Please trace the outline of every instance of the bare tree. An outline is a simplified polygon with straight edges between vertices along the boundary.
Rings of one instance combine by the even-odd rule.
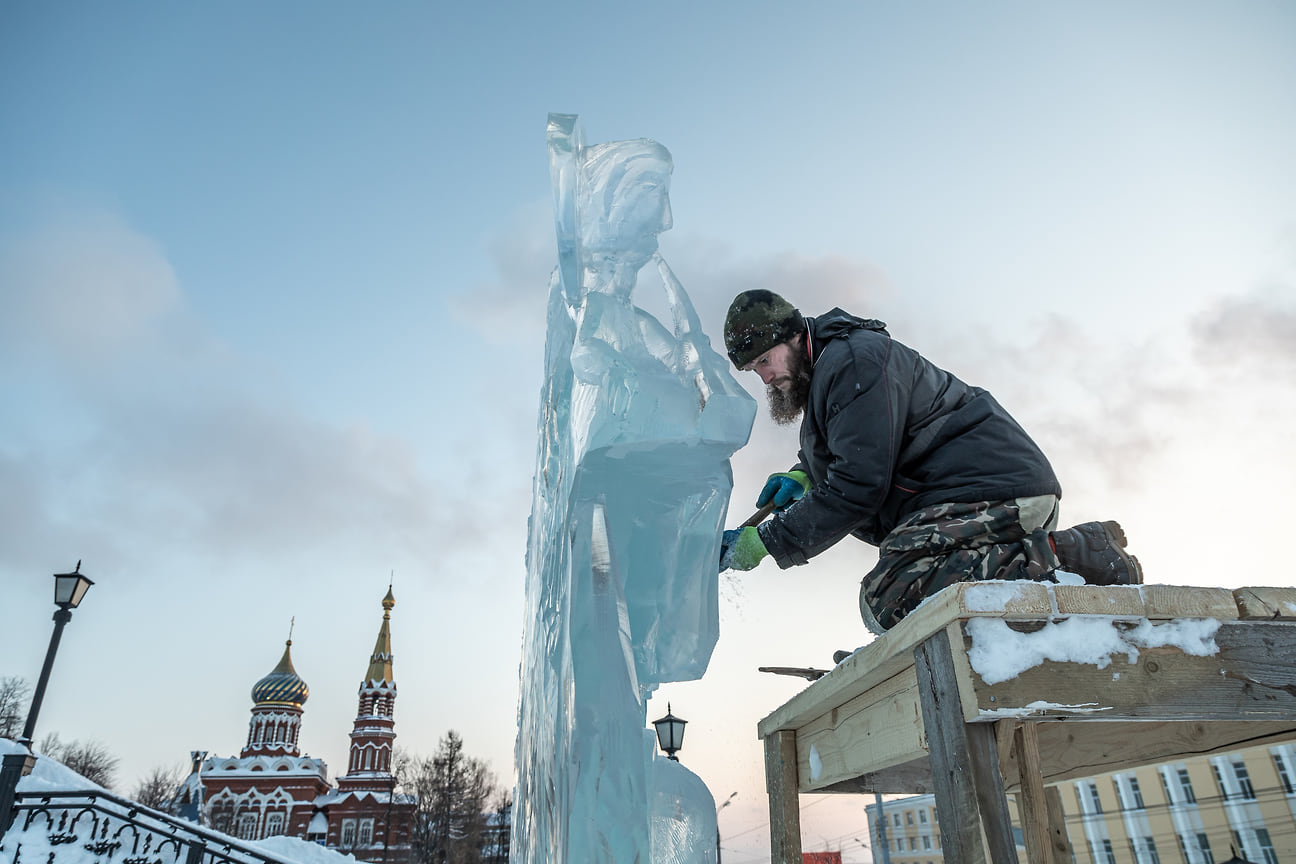
[[[16,739],[21,734],[25,719],[27,701],[30,694],[30,687],[21,676],[7,676],[0,679],[0,738]]]
[[[176,764],[171,766],[156,766],[139,781],[131,797],[137,802],[152,809],[170,812],[179,788],[185,777],[184,769]]]
[[[407,791],[418,795],[411,839],[417,861],[421,864],[474,864],[481,861],[484,835],[489,817],[488,806],[497,789],[496,780],[483,762],[464,754],[462,738],[452,730],[441,739],[436,754],[430,758],[410,758],[403,783]]]
[[[119,761],[102,743],[93,740],[62,743],[57,732],[52,732],[44,737],[37,748],[41,753],[62,763],[67,767],[93,783],[112,790]]]

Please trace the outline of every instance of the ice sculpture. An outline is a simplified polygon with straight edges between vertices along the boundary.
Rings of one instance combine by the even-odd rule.
[[[657,251],[657,235],[672,226],[668,192],[672,161],[667,149],[647,138],[585,147],[575,115],[549,116],[548,137],[559,259],[549,285],[546,376],[541,395],[530,533],[511,861],[556,864],[567,862],[699,862],[715,859],[715,804],[702,781],[679,764],[658,756],[646,716],[646,700],[659,683],[701,678],[718,637],[718,552],[732,481],[728,458],[748,440],[756,407],[709,341],[683,288]],[[633,302],[638,274],[651,261],[658,271],[672,319],[667,326]]]

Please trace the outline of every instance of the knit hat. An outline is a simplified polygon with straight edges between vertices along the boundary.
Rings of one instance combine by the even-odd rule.
[[[766,290],[751,290],[740,293],[733,301],[726,316],[724,335],[728,355],[735,366],[740,369],[777,345],[788,341],[806,329],[803,317],[790,303],[776,293]]]

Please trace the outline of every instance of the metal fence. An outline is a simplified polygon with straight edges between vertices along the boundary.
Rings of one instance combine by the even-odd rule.
[[[18,795],[13,825],[0,841],[0,864],[58,864],[60,848],[74,849],[77,862],[92,861],[96,864],[280,864],[285,861],[222,834],[106,792],[84,791],[48,791]]]

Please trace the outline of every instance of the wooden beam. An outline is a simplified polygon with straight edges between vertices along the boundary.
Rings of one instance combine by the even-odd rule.
[[[1055,864],[1065,864],[1072,860],[1072,852],[1066,827],[1066,821],[1060,792],[1056,786],[1046,787],[1045,793],[1049,824],[1049,833],[1052,859]]]
[[[914,648],[914,660],[925,729],[929,744],[934,795],[940,820],[944,857],[947,864],[985,864],[980,808],[963,714],[960,703],[957,681],[954,676],[950,639],[946,630],[942,629]]]
[[[993,864],[1018,864],[1015,840],[1002,777],[999,767],[995,724],[965,724],[974,782],[980,807],[982,824]]]
[[[771,864],[802,864],[797,773],[796,732],[778,731],[765,738],[765,769],[770,817]]]
[[[1028,863],[1033,864],[1055,864],[1052,855],[1049,818],[1041,769],[1037,730],[1034,723],[1027,722],[1016,724],[1013,738],[1013,749],[1018,771],[1020,786],[1018,805]]]

